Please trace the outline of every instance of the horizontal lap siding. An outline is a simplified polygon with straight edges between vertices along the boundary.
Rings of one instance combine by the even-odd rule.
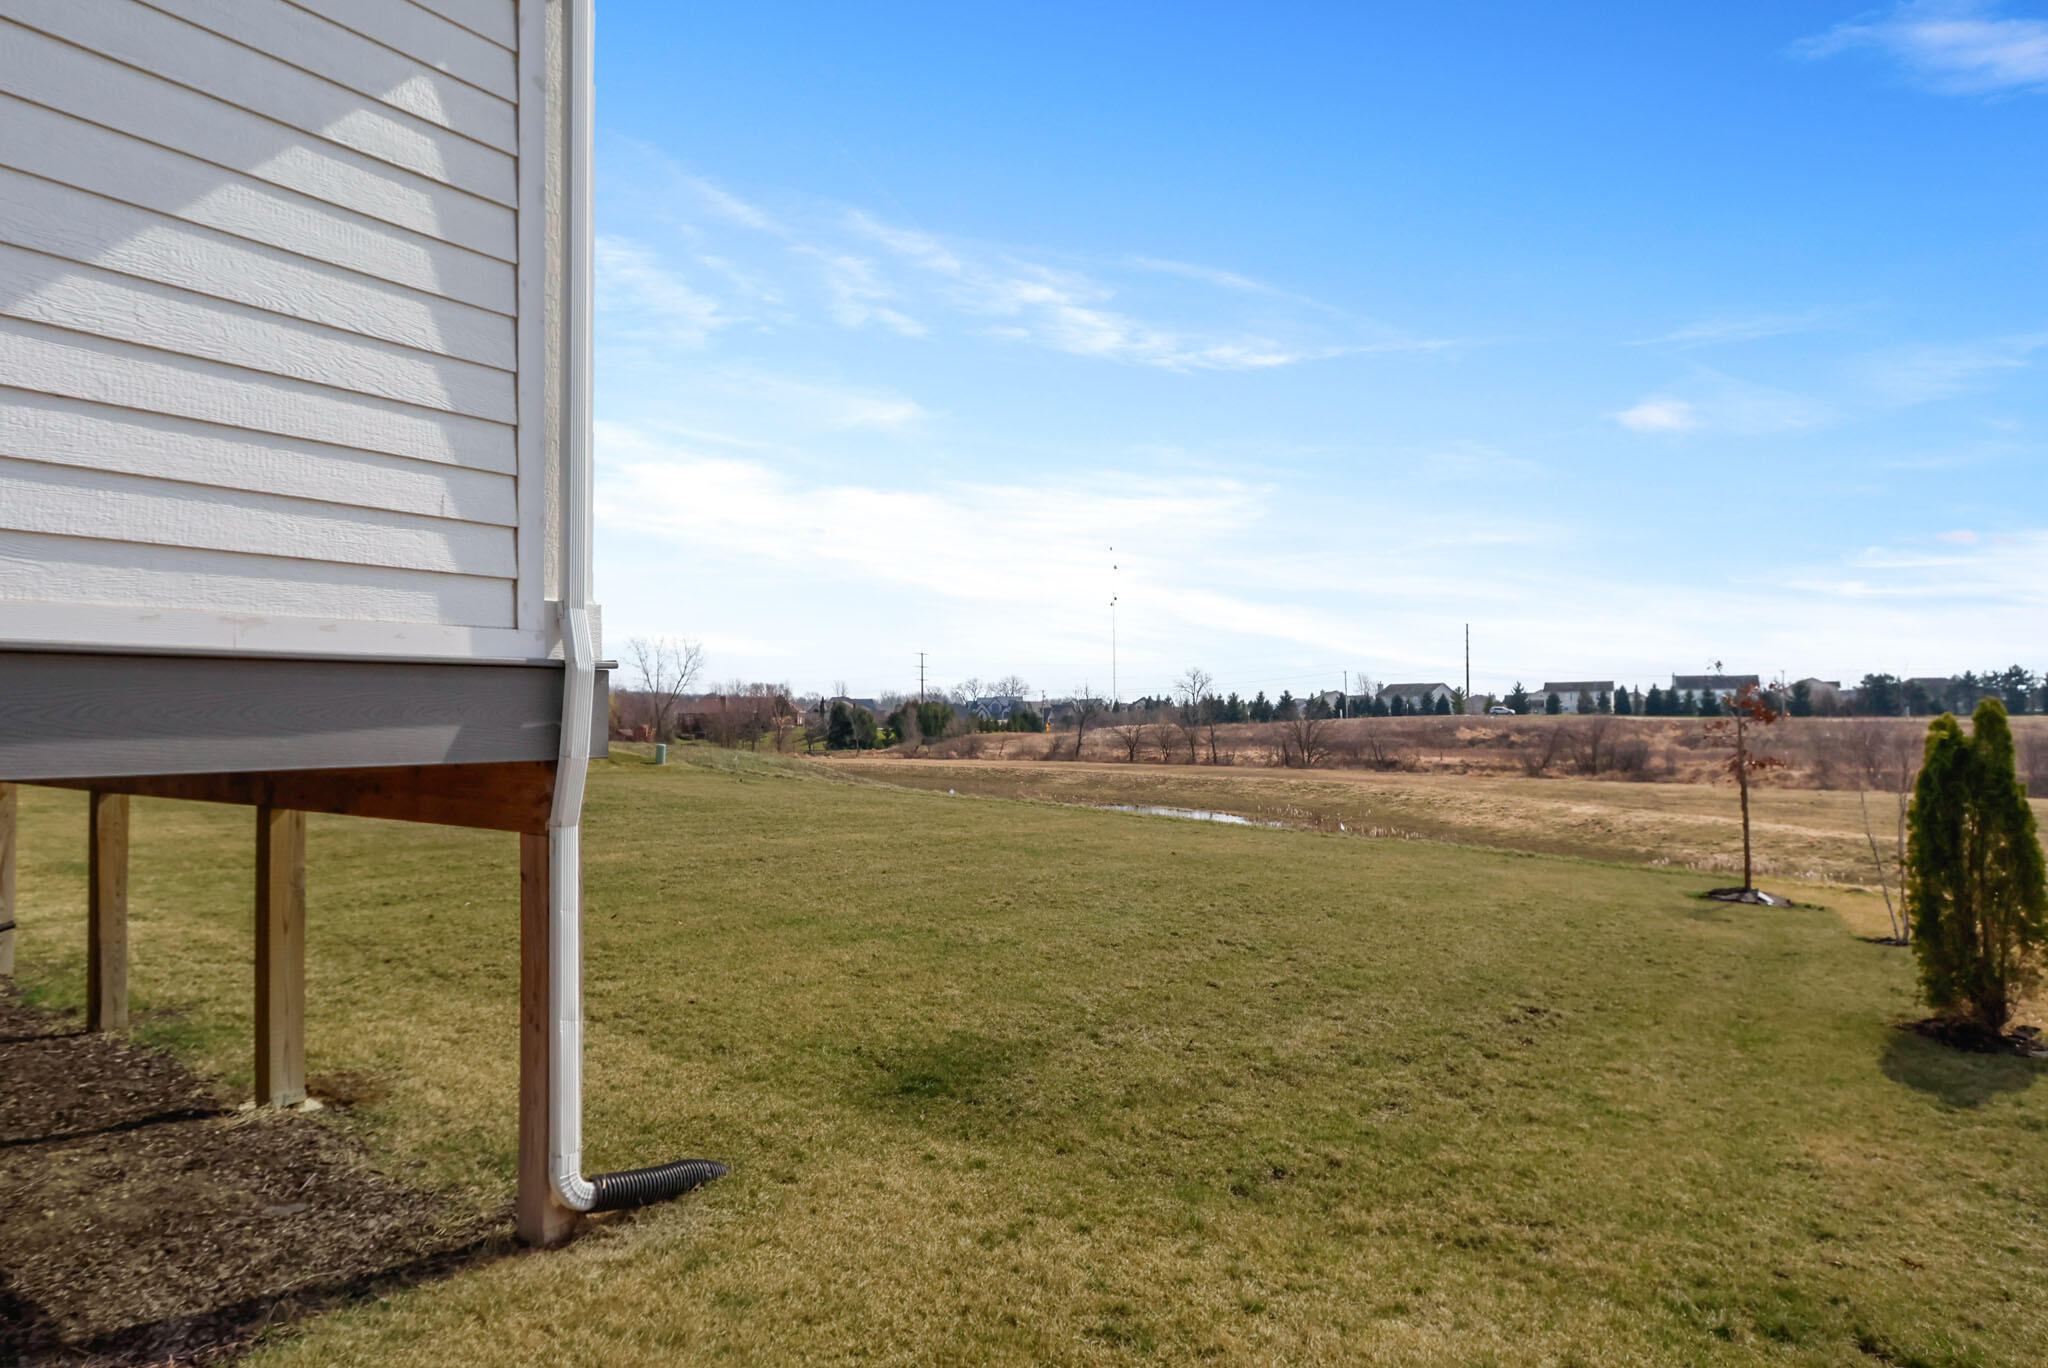
[[[509,0],[0,0],[0,641],[10,608],[72,603],[126,611],[160,609],[167,623],[206,614],[490,630],[516,627],[521,535],[519,482],[517,3]]]
[[[64,594],[84,590],[80,602],[160,611],[173,608],[251,618],[286,617],[398,623],[487,623],[509,617],[511,587],[501,580],[184,548],[165,548],[0,530],[0,585],[7,586],[0,612],[14,596],[30,603],[60,602]]]

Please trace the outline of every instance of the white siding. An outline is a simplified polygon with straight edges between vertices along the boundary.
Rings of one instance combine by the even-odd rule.
[[[549,650],[538,612],[546,493],[538,379],[518,372],[550,351],[545,287],[559,249],[542,219],[548,113],[516,103],[521,90],[545,87],[538,1],[467,0],[0,0],[0,642],[536,658]]]

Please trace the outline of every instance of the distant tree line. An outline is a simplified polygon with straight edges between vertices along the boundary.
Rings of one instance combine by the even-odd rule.
[[[1998,699],[2008,715],[2048,710],[2043,677],[2017,664],[2001,670],[1988,670],[1980,674],[1968,671],[1946,679],[1901,679],[1888,673],[1866,674],[1858,684],[1850,711],[1859,716],[1926,716],[1949,712],[1965,716],[1986,698]]]

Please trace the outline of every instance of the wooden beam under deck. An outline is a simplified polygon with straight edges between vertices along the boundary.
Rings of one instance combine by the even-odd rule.
[[[18,799],[16,785],[0,782],[0,977],[13,976],[15,963],[16,862],[16,834]]]
[[[264,806],[256,812],[255,969],[256,1046],[255,1051],[255,1094],[259,1105],[288,1106],[305,1100],[306,813]]]
[[[87,1007],[89,1032],[124,1029],[128,1022],[128,884],[129,798],[125,795],[94,790],[89,797]]]
[[[37,780],[46,786],[115,794],[225,803],[531,833],[545,833],[552,801],[555,765],[551,761],[499,763],[75,779]]]

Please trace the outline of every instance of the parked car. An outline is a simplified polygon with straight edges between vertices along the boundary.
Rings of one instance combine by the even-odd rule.
[[[1508,716],[1515,715],[1514,709],[1506,706],[1496,705],[1488,710],[1488,715],[1493,716]]]

